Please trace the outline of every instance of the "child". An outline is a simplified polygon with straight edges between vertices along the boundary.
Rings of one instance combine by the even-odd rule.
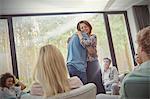
[[[8,73],[4,73],[6,74],[2,74],[0,78],[0,88],[1,86],[0,91],[0,96],[2,96],[2,98],[7,99],[20,99],[21,94],[22,90],[21,92],[21,87],[20,86],[18,87],[15,86],[15,78],[12,74]]]

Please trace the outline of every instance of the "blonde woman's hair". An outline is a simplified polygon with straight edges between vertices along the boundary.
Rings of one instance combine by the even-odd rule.
[[[67,69],[65,65],[64,59],[62,54],[59,50],[59,49],[52,45],[46,45],[42,47],[41,47],[37,63],[34,69],[33,78],[35,81],[39,82],[42,87],[44,92],[44,96],[46,97],[58,94],[58,93],[62,93],[70,90],[70,88],[68,80],[68,73]]]
[[[137,42],[139,46],[141,46],[149,58],[150,58],[150,26],[149,26],[145,28],[144,28],[140,31],[138,32],[137,37]]]

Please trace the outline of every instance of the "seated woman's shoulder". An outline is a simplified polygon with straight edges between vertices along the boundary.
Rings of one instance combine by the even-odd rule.
[[[44,93],[41,85],[39,84],[41,83],[35,82],[34,82],[31,87],[30,93],[31,95],[35,95],[42,96]]]

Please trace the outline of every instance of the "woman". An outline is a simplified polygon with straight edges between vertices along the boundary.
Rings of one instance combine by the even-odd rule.
[[[0,94],[1,98],[0,99],[2,98],[3,99],[3,98],[6,99],[20,99],[20,98],[23,93],[21,90],[21,86],[19,87],[15,86],[15,82],[16,83],[14,75],[13,75],[10,73],[5,73],[1,75],[0,80]]]
[[[41,47],[37,63],[35,67],[33,75],[33,80],[36,82],[32,84],[31,90],[31,94],[34,95],[44,95],[46,97],[56,95],[59,93],[67,92],[68,91],[75,88],[81,87],[83,85],[79,78],[76,77],[68,78],[68,72],[66,67],[65,64],[63,56],[59,50],[59,49],[52,45],[46,45],[42,47]]]
[[[150,26],[147,27],[138,32],[137,37],[137,42],[138,46],[137,51],[138,56],[141,60],[142,61],[139,67],[139,69],[135,70],[127,75],[123,81],[121,89],[121,99],[128,99],[126,98],[130,99],[129,98],[135,99],[139,98],[137,99],[149,99],[150,97],[150,96],[145,96],[145,93],[144,96],[141,97],[137,96],[138,94],[137,95],[135,91],[135,95],[134,97],[130,97],[126,95],[126,90],[128,89],[124,86],[130,84],[128,83],[129,79],[131,84],[131,81],[136,83],[136,84],[141,82],[138,82],[140,79],[146,79],[147,83],[146,81],[145,84],[150,82]],[[143,90],[149,90],[149,88],[148,86],[143,87],[146,88]],[[139,92],[140,90],[142,88],[139,88]],[[139,80],[137,80],[138,78]],[[131,87],[130,89],[132,89]],[[146,89],[147,87],[148,89]]]
[[[102,81],[102,75],[98,60],[97,49],[96,51],[97,42],[97,38],[95,34],[92,34],[92,27],[90,23],[88,21],[84,20],[82,21],[81,21],[77,24],[77,28],[78,32],[77,33],[79,37],[80,41],[83,47],[84,46],[87,50],[88,54],[87,61],[87,79],[88,83],[91,82],[95,83],[97,87],[97,94],[101,93],[105,93],[105,91]],[[88,37],[89,39],[86,38]],[[86,36],[87,35],[89,36]]]

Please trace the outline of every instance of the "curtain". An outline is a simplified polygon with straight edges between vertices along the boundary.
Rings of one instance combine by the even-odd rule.
[[[137,27],[139,31],[140,30],[145,27],[149,25],[150,25],[150,16],[148,8],[148,5],[135,5],[137,6],[133,6],[133,10],[135,19],[137,23]]]

